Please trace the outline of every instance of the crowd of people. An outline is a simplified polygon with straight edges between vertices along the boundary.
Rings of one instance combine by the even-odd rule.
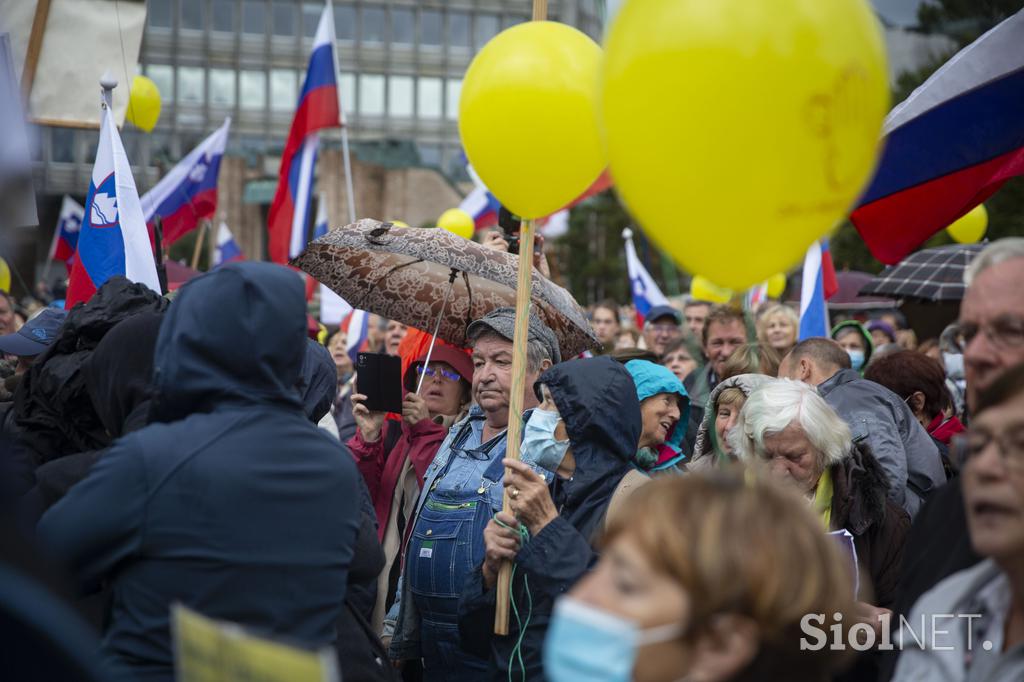
[[[122,278],[110,279],[84,307],[30,309],[0,294],[0,442],[4,471],[5,533],[25,539],[17,558],[4,558],[43,588],[59,621],[83,619],[96,635],[94,679],[170,681],[175,675],[170,606],[179,602],[206,616],[305,648],[333,647],[344,680],[620,680],[659,681],[894,680],[989,681],[1024,678],[1024,392],[1024,238],[990,244],[970,265],[959,317],[940,338],[921,342],[898,311],[836,321],[830,338],[798,339],[799,319],[792,305],[771,301],[756,311],[692,300],[652,308],[638,326],[632,309],[607,300],[588,310],[600,350],[566,358],[553,331],[533,312],[529,318],[522,414],[510,414],[515,310],[499,307],[467,325],[464,349],[443,342],[405,359],[401,413],[371,411],[358,383],[345,329],[309,330],[302,281],[287,269],[263,263],[228,263],[185,285],[172,302]],[[362,351],[402,355],[409,329],[401,322],[372,316]],[[494,634],[503,564],[511,564],[509,632]],[[506,457],[512,420],[522,420],[520,460]],[[32,659],[38,680],[61,658]],[[817,632],[838,638],[839,645],[815,646]]]

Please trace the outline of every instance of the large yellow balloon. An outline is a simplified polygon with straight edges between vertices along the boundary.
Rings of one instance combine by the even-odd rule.
[[[627,0],[609,29],[602,75],[600,110],[611,172],[618,192],[647,235],[684,267],[740,291],[796,264],[813,241],[825,234],[850,207],[872,170],[878,150],[882,121],[888,107],[888,86],[882,34],[867,0]]]
[[[983,237],[986,231],[988,223],[988,214],[984,204],[980,204],[946,228],[948,233],[953,240],[959,243],[970,244],[979,242]]]
[[[538,218],[556,212],[584,192],[606,167],[596,119],[596,88],[602,50],[584,33],[562,23],[525,22],[503,31],[484,46],[471,63],[463,81],[459,109],[459,133],[469,161],[489,189],[512,213],[525,218]]]
[[[459,208],[452,208],[445,211],[438,219],[437,224],[439,228],[444,229],[466,239],[471,239],[475,232],[475,221],[467,212]]]
[[[4,258],[0,258],[0,290],[10,293],[11,289],[11,272],[8,263]]]
[[[133,79],[129,93],[129,105],[126,112],[126,119],[142,130],[148,133],[153,130],[159,118],[162,106],[160,93],[155,83],[150,79],[141,75],[136,75]]]
[[[727,288],[721,287],[703,276],[697,275],[692,278],[691,285],[691,296],[693,299],[715,303],[725,303],[731,300],[733,296],[733,292]]]
[[[785,290],[787,279],[785,273],[776,273],[767,280],[766,292],[769,297],[777,299],[781,297]]]

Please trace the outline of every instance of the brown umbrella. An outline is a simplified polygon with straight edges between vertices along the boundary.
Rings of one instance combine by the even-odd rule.
[[[330,288],[354,307],[431,332],[439,322],[437,336],[451,343],[466,346],[466,329],[472,321],[497,308],[516,305],[517,259],[515,255],[488,248],[440,229],[405,228],[366,219],[333,231],[313,242],[291,263]],[[534,270],[532,278],[532,302],[534,310],[557,336],[563,359],[600,347],[583,311],[572,296]]]

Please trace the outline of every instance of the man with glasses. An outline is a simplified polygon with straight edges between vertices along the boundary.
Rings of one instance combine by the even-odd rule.
[[[968,535],[974,550],[982,556],[980,563],[951,575],[922,596],[910,612],[909,624],[938,623],[920,647],[911,636],[904,637],[904,650],[896,667],[896,681],[937,680],[1024,680],[1024,496],[1024,365],[1018,364],[971,394],[975,417],[965,441],[962,480]],[[969,618],[951,617],[947,614],[967,614]]]
[[[653,307],[649,310],[644,323],[643,336],[647,349],[659,357],[663,354],[668,346],[682,337],[682,316],[679,311],[668,305],[659,305]]]
[[[473,360],[472,393],[475,403],[466,418],[453,426],[425,473],[406,553],[398,611],[389,656],[396,661],[423,659],[425,680],[482,680],[488,675],[488,662],[460,648],[457,606],[467,576],[481,564],[484,556],[483,531],[488,521],[502,509],[504,466],[512,375],[514,308],[501,308],[472,323],[467,330]],[[562,359],[555,334],[531,313],[529,323],[526,376],[524,386],[524,410],[537,406],[533,385],[542,372]]]

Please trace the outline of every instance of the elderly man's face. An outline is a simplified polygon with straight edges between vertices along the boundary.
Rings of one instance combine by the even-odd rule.
[[[507,423],[512,373],[513,343],[494,334],[485,334],[474,342],[472,357],[474,368],[472,383],[473,396],[478,405],[490,416],[492,424],[502,424]],[[540,373],[527,370],[524,385],[524,409],[535,406],[537,402],[532,388]],[[544,361],[545,368],[551,363]]]
[[[664,316],[656,320],[648,321],[644,326],[643,334],[648,349],[658,356],[662,355],[667,347],[682,336],[682,330],[672,317]]]
[[[0,335],[12,333],[16,331],[14,327],[15,318],[14,311],[6,295],[0,295]]]
[[[771,475],[794,485],[806,494],[810,494],[816,487],[822,473],[821,456],[808,439],[803,429],[798,424],[792,423],[780,432],[765,436],[762,458],[767,461]]]
[[[1019,563],[1024,556],[1024,394],[1018,394],[1013,400],[986,410],[973,419],[968,435],[969,458],[964,466],[962,478],[969,533],[975,550],[985,556]]]
[[[964,359],[968,406],[973,407],[979,392],[984,390],[1005,370],[1024,361],[1024,298],[1019,294],[1024,287],[1024,258],[1014,258],[985,269],[968,288],[960,308],[960,327],[976,332],[965,348]]]

